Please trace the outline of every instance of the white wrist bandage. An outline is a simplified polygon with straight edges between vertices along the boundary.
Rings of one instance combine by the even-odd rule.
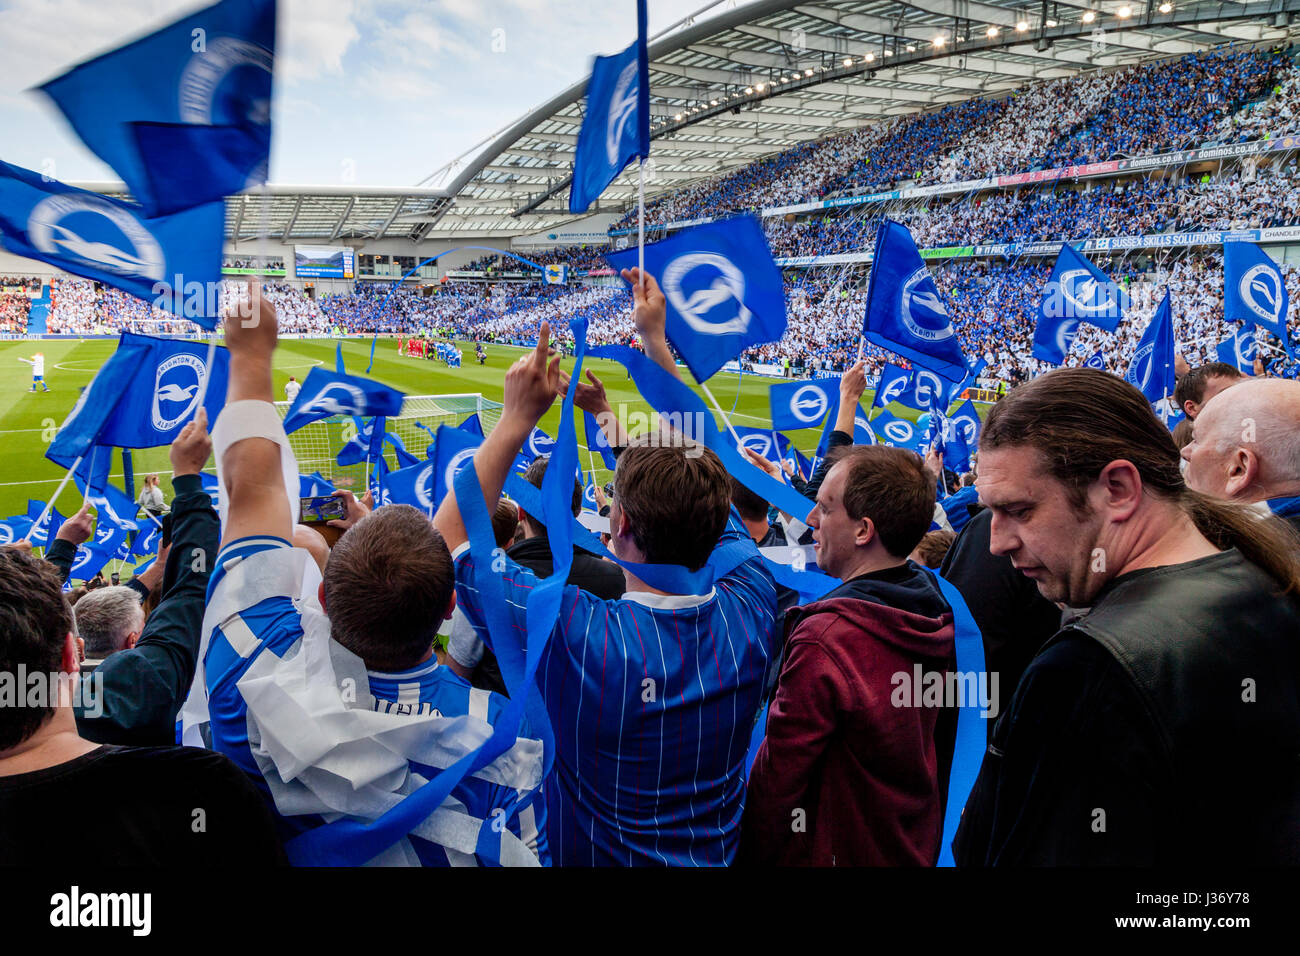
[[[217,510],[224,526],[227,503],[227,494],[223,464],[226,451],[237,442],[252,438],[261,438],[275,443],[280,447],[282,471],[290,509],[291,523],[297,524],[299,516],[299,476],[297,462],[283,428],[282,420],[270,402],[246,400],[224,405],[212,430],[213,451],[216,462],[219,490]]]

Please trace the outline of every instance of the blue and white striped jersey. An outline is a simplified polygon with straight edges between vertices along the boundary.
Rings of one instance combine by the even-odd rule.
[[[501,695],[474,687],[434,657],[409,669],[390,673],[368,671],[371,692],[375,699],[375,709],[384,712],[452,717],[468,715],[493,724],[509,702]],[[546,806],[540,790],[522,791],[473,777],[466,777],[453,790],[451,796],[463,804],[471,816],[487,820],[497,809],[504,810],[508,828],[536,854],[543,865],[551,864],[546,842]],[[425,866],[444,866],[448,863],[444,848],[413,836],[411,843]],[[412,768],[430,780],[440,770],[412,762]],[[526,721],[520,736],[531,736]]]
[[[552,774],[544,782],[549,850],[556,865],[724,865],[735,859],[745,788],[743,764],[769,667],[777,599],[773,578],[756,553],[718,581],[710,594],[689,596],[631,593],[616,601],[602,601],[572,585],[565,588],[558,621],[539,668],[538,685],[554,730],[556,750]],[[538,580],[533,572],[507,559],[504,574],[512,637],[526,635],[525,601]],[[473,561],[465,544],[455,552],[458,604],[489,646],[479,594],[473,583]],[[718,546],[749,538],[733,521]]]
[[[251,752],[248,739],[247,706],[236,684],[260,654],[266,651],[283,657],[303,635],[300,616],[290,594],[265,599],[239,611],[237,615],[212,632],[204,662],[209,714],[209,746],[231,758],[248,774],[273,809],[281,837],[286,840],[324,823],[320,816],[313,814],[281,816]],[[424,704],[448,717],[472,714],[491,720],[504,704],[504,699],[483,699],[450,671],[434,660],[397,674],[371,674],[373,696],[384,699],[376,709],[396,709],[411,704],[417,713]],[[524,793],[476,778],[466,778],[450,794],[470,814],[487,820],[498,807],[506,813],[509,828],[534,850],[545,864],[545,839],[535,834],[544,824],[544,813],[537,815],[532,802],[542,805],[535,792]],[[260,551],[291,548],[289,542],[275,537],[243,538],[222,549],[209,584],[208,604],[219,598],[240,598],[222,592],[228,571],[241,560]],[[445,866],[449,863],[444,848],[414,836],[410,842],[424,865]],[[439,770],[412,762],[412,770],[430,779]]]

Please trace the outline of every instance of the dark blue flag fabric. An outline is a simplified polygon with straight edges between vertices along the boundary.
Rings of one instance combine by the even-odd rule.
[[[201,342],[156,338],[124,332],[119,339],[119,349],[137,347],[144,348],[143,359],[136,373],[118,397],[100,435],[99,443],[124,448],[144,448],[169,445],[196,413],[202,379],[208,376],[208,387],[203,402],[211,429],[225,403],[229,373],[229,351],[223,347],[215,348],[212,367],[208,368],[208,345]]]
[[[772,426],[777,431],[804,429],[819,426],[829,413],[833,415],[838,409],[839,395],[839,378],[824,378],[810,381],[780,382],[769,387],[769,398]]]
[[[310,475],[299,475],[299,497],[318,497],[330,495],[335,489],[332,483],[317,472]]]
[[[208,203],[266,181],[271,133],[272,71],[276,29],[276,0],[223,0],[148,35],[77,66],[39,88],[54,101],[83,142],[121,177],[130,191],[152,215],[159,215]]]
[[[778,340],[786,333],[787,319],[782,279],[757,218],[747,215],[681,230],[669,238],[644,246],[645,269],[658,280],[666,300],[666,336],[697,380],[703,382],[750,346]],[[638,250],[634,247],[604,257],[615,270],[637,266]]]
[[[595,485],[590,473],[583,478],[583,493],[581,505],[582,509],[591,512],[599,512],[598,502],[595,493]]]
[[[1115,331],[1128,303],[1127,294],[1123,288],[1067,244],[1062,246],[1040,304],[1032,354],[1038,359],[1057,365],[1063,364],[1081,321],[1110,331]]]
[[[387,473],[385,481],[388,503],[407,504],[431,514],[435,507],[435,478],[434,473],[436,465],[435,461],[425,461]]]
[[[1236,367],[1240,373],[1254,375],[1254,361],[1257,351],[1256,334],[1252,325],[1244,324],[1216,346],[1218,361]]]
[[[99,495],[107,487],[114,449],[110,446],[94,445],[88,452],[74,471],[74,479],[78,488],[85,493],[88,488],[91,495]]]
[[[337,464],[344,467],[361,463],[368,459],[374,439],[375,419],[364,421],[354,419],[357,423],[355,432],[343,446],[336,457]],[[381,433],[384,427],[380,424]],[[382,446],[382,438],[379,440]]]
[[[1247,242],[1224,242],[1224,316],[1227,321],[1241,321],[1261,326],[1280,338],[1286,350],[1291,351],[1291,343],[1287,331],[1287,320],[1289,313],[1289,298],[1284,279],[1276,263],[1257,245]]]
[[[866,340],[895,353],[954,382],[964,380],[969,370],[945,305],[909,231],[899,223],[885,219],[877,233],[870,276],[863,334]]]
[[[405,397],[403,393],[380,383],[358,376],[330,372],[321,367],[315,367],[307,376],[284,420],[285,433],[291,433],[312,421],[334,416],[387,416],[399,413]]]
[[[944,379],[936,373],[924,368],[914,368],[911,373],[905,387],[894,400],[901,404],[919,411],[929,411],[933,406],[944,405],[952,391],[962,386],[961,382],[955,383]]]
[[[170,215],[147,219],[140,207],[44,178],[33,172],[0,161],[0,245],[18,255],[49,263],[66,271],[107,284],[213,330],[220,318],[220,284],[225,221],[224,203],[215,202]]]
[[[1139,341],[1124,378],[1140,390],[1153,406],[1173,393],[1175,385],[1175,348],[1170,295],[1167,290],[1153,317]]]
[[[457,427],[481,438],[486,436],[485,435],[481,422],[479,413],[474,413],[465,419],[465,420]]]
[[[68,469],[76,459],[88,455],[102,434],[120,396],[124,395],[144,373],[143,367],[150,355],[148,347],[139,343],[120,341],[118,348],[84,389],[63,423],[46,453],[46,457]]]
[[[598,455],[608,470],[614,470],[616,466],[616,460],[608,441],[607,437],[595,418],[591,413],[583,411],[585,443],[589,451]]]
[[[970,457],[977,450],[981,423],[977,410],[971,401],[967,400],[945,419],[947,424],[945,435],[945,466],[960,474],[970,469]]]
[[[639,39],[620,53],[595,59],[588,83],[584,115],[576,146],[569,202],[570,213],[583,213],[633,159],[649,155],[648,59],[646,55],[644,0],[638,0]]]
[[[140,508],[123,491],[106,482],[102,487],[88,488],[81,476],[74,474],[74,481],[77,488],[95,511],[97,519],[97,527],[113,526],[127,531],[140,529],[140,525],[135,518]],[[146,517],[145,523],[152,524]]]
[[[1085,361],[1084,366],[1090,368],[1106,371],[1107,366],[1103,349],[1098,351]]]
[[[145,520],[130,550],[131,556],[144,557],[157,553],[162,541],[162,532],[160,526],[151,521]]]
[[[453,486],[455,477],[473,458],[474,453],[484,440],[457,428],[439,426],[435,442],[434,497],[434,507],[438,505]]]
[[[871,428],[880,444],[888,446],[906,448],[917,452],[924,444],[925,436],[924,430],[915,423],[895,416],[887,410],[882,410],[875,415],[871,422]]]

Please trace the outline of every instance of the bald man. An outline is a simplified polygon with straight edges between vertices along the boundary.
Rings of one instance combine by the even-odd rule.
[[[1191,489],[1217,497],[1256,504],[1284,518],[1300,531],[1300,382],[1283,379],[1248,379],[1211,397],[1202,407],[1193,425],[1193,440],[1180,451],[1186,463],[1185,480]]]

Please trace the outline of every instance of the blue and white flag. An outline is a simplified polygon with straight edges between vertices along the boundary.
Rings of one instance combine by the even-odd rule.
[[[481,422],[479,413],[474,413],[461,422],[457,427],[481,438],[485,437],[485,433]]]
[[[143,367],[150,355],[150,350],[142,344],[120,341],[117,350],[99,370],[82,392],[61,426],[46,453],[46,458],[69,469],[77,458],[87,456],[103,432],[120,396],[126,393],[139,378],[145,374]]]
[[[0,245],[11,252],[114,287],[195,322],[210,331],[221,318],[220,287],[225,221],[224,203],[214,202],[169,215],[146,219],[142,208],[45,178],[31,171],[0,162]]]
[[[962,382],[955,383],[944,379],[936,373],[920,367],[913,369],[904,389],[894,400],[901,404],[919,411],[928,411],[934,407],[942,406],[946,410],[951,392],[962,386]]]
[[[777,462],[786,457],[790,444],[789,439],[777,431],[745,427],[736,425],[734,429],[740,439],[737,449],[742,455],[745,449],[751,450],[772,462]]]
[[[870,277],[863,334],[866,340],[906,358],[914,364],[937,373],[950,381],[960,381],[968,375],[969,369],[945,305],[909,231],[899,223],[885,219],[877,232]]]
[[[356,425],[354,433],[342,447],[336,457],[337,464],[344,467],[361,463],[373,457],[372,450],[376,444],[382,450],[382,437],[385,419],[378,419],[380,436],[375,435],[376,422],[374,418],[364,421],[353,418]]]
[[[130,191],[152,215],[163,214],[215,201],[266,181],[271,133],[272,73],[276,30],[276,0],[224,0],[148,35],[81,64],[39,88],[51,98],[86,145],[120,176]]]
[[[969,470],[971,456],[978,448],[978,440],[981,428],[981,421],[973,403],[968,399],[950,415],[945,417],[946,425],[944,439],[945,466],[959,474]]]
[[[28,499],[27,517],[32,520],[33,524],[29,531],[27,540],[34,546],[45,546],[57,537],[59,530],[66,519],[55,507],[51,507],[50,511],[45,520],[36,525],[36,521],[41,515],[47,504],[43,501]]]
[[[636,41],[621,53],[595,59],[587,88],[584,116],[576,145],[568,211],[577,214],[585,211],[634,158],[647,158],[650,150],[650,133],[648,59],[646,44],[646,0],[637,0],[638,36]]]
[[[879,374],[871,408],[884,408],[894,401],[900,401],[902,396],[907,389],[912,375],[909,370],[901,368],[887,362]]]
[[[73,474],[76,486],[96,512],[98,528],[113,527],[126,531],[139,530],[140,526],[136,519],[139,508],[138,504],[130,499],[123,491],[108,483],[99,488],[88,488],[81,476]],[[145,519],[148,524],[153,523]]]
[[[613,453],[607,437],[594,416],[590,412],[582,411],[584,425],[585,443],[589,451],[598,455],[608,470],[614,470],[616,466],[616,459]]]
[[[436,505],[435,493],[436,489],[435,473],[436,461],[428,460],[387,473],[385,487],[388,499],[387,503],[410,505],[431,515]]]
[[[643,248],[646,270],[657,278],[666,300],[666,335],[698,382],[702,382],[753,345],[780,340],[787,328],[786,306],[781,276],[758,220],[750,214],[681,230]],[[604,257],[614,270],[637,266],[638,250],[633,247]]]
[[[299,497],[321,497],[330,495],[336,490],[332,483],[317,472],[314,472],[310,475],[299,475]]]
[[[1063,365],[1081,321],[1109,331],[1115,330],[1128,304],[1128,296],[1124,289],[1067,244],[1063,244],[1040,303],[1032,353],[1037,358],[1055,365]]]
[[[285,433],[290,433],[313,421],[334,416],[390,416],[400,413],[405,394],[385,385],[360,376],[330,372],[321,367],[311,369],[286,416],[284,422]]]
[[[599,513],[599,507],[595,492],[596,488],[592,476],[588,474],[584,476],[583,485],[583,492],[581,506],[583,510]]]
[[[161,544],[162,538],[162,529],[152,521],[146,521],[145,526],[141,528],[130,550],[131,555],[139,557],[145,557],[156,554]],[[140,573],[138,568],[136,574]]]
[[[1175,364],[1175,348],[1170,295],[1167,291],[1140,340],[1124,377],[1126,381],[1136,386],[1153,406],[1173,393],[1176,381]]]
[[[453,486],[455,476],[472,461],[474,453],[482,443],[483,439],[468,433],[462,429],[439,426],[435,442],[434,497],[433,501],[435,508]]]
[[[145,448],[169,445],[196,413],[202,379],[207,376],[208,384],[204,404],[211,429],[225,404],[229,372],[229,351],[222,346],[214,350],[212,368],[207,363],[208,345],[202,342],[156,338],[125,332],[120,337],[119,348],[141,346],[145,349],[143,360],[136,374],[118,397],[99,437],[100,443],[122,448]]]
[[[68,577],[68,585],[74,580],[91,580],[112,559],[120,541],[115,537],[102,546],[89,542],[78,546]]]
[[[981,356],[973,362],[969,373],[964,380],[951,384],[946,395],[947,407],[961,399],[964,392],[969,388],[975,387],[977,380],[988,364]]]
[[[769,398],[772,426],[774,430],[780,431],[813,428],[821,424],[828,414],[834,414],[838,409],[840,380],[836,378],[824,378],[810,381],[779,382],[769,387]]]
[[[880,445],[905,448],[918,452],[925,445],[925,430],[916,423],[895,416],[887,410],[881,410],[871,421],[872,429]]]
[[[1107,366],[1104,353],[1104,349],[1100,349],[1084,362],[1084,367],[1091,368],[1104,371],[1107,370]]]
[[[33,519],[25,516],[17,515],[0,520],[0,546],[7,545],[28,538],[33,524]]]
[[[1254,361],[1258,348],[1254,326],[1244,323],[1216,346],[1218,360],[1234,367],[1240,372],[1247,375],[1254,375]]]
[[[213,509],[219,511],[220,486],[217,477],[213,474],[205,472],[200,472],[200,478],[203,491],[209,495]]]
[[[1257,244],[1241,241],[1224,242],[1224,318],[1229,321],[1240,321],[1261,326],[1280,338],[1285,348],[1290,352],[1291,344],[1287,331],[1287,321],[1289,314],[1289,296],[1283,276],[1278,266]]]

